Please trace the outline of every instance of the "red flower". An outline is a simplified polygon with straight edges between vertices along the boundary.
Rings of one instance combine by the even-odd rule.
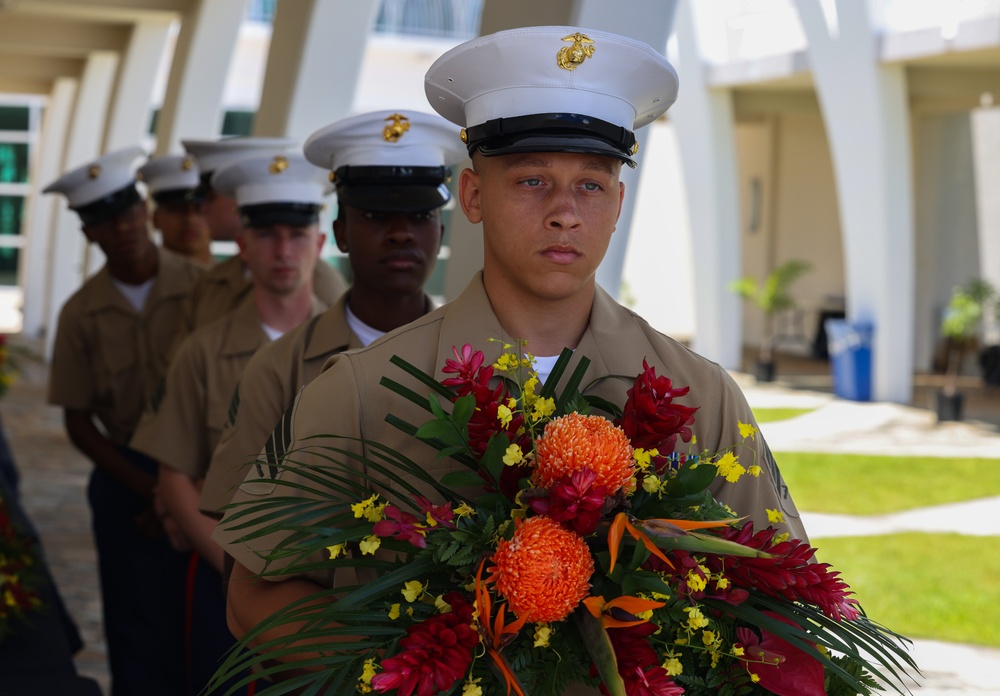
[[[847,584],[839,578],[840,572],[830,570],[830,564],[812,562],[816,550],[797,539],[774,544],[773,540],[776,530],[770,527],[755,534],[752,523],[748,523],[741,529],[727,528],[723,534],[726,538],[749,547],[766,551],[775,557],[760,558],[715,557],[705,562],[709,567],[725,565],[725,575],[738,586],[757,589],[768,596],[806,602],[820,607],[827,616],[837,621],[856,619],[860,614],[857,600],[849,597],[852,592]]]
[[[447,529],[454,530],[455,526],[453,522],[454,514],[450,502],[439,505],[432,504],[428,499],[422,496],[416,496],[415,499],[421,512],[439,525]]]
[[[664,668],[658,665],[645,671],[637,667],[626,673],[622,673],[626,693],[632,696],[682,696],[685,692],[684,688],[674,683]]]
[[[485,358],[481,351],[473,351],[471,344],[465,344],[460,352],[454,345],[452,349],[457,360],[447,359],[442,371],[447,374],[457,374],[459,377],[449,378],[442,381],[442,385],[458,387],[467,394],[476,385],[486,386],[493,373],[493,369],[491,365],[481,370]]]
[[[384,511],[386,518],[376,523],[373,527],[373,533],[380,537],[392,537],[398,540],[406,541],[421,549],[426,547],[426,541],[425,536],[426,528],[419,525],[420,519],[411,513],[405,512],[392,505],[387,505]]]
[[[627,392],[628,398],[624,407],[622,417],[618,423],[629,438],[634,448],[657,449],[664,453],[673,451],[678,435],[684,442],[689,442],[692,434],[691,427],[697,407],[689,407],[672,403],[673,399],[686,395],[689,391],[688,387],[674,389],[671,380],[664,376],[657,377],[655,371],[643,360],[644,371],[638,375],[632,388]]]
[[[553,484],[548,490],[548,496],[530,497],[527,502],[536,514],[547,516],[583,537],[587,536],[594,531],[600,518],[607,491],[607,486],[594,486],[598,475],[589,468],[584,468]]]
[[[744,649],[744,661],[749,672],[760,677],[759,686],[778,696],[825,696],[824,677],[824,667],[820,662],[789,643],[760,628],[760,636],[753,630],[746,628],[738,628],[736,633],[739,643]],[[795,625],[790,621],[773,612],[762,612],[766,615],[790,625]]]
[[[383,661],[381,665],[383,671],[371,678],[371,686],[375,691],[382,692],[397,690],[400,696],[432,696],[440,692],[447,692],[456,682],[464,677],[471,664],[473,650],[479,643],[479,634],[471,628],[472,607],[459,593],[450,593],[443,598],[453,607],[450,613],[435,615],[422,622],[408,627],[406,636],[400,640],[401,652]]]

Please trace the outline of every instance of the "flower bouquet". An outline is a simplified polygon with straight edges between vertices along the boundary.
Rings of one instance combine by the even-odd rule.
[[[699,451],[691,430],[697,409],[674,402],[688,393],[644,363],[622,407],[590,395],[581,384],[588,362],[584,357],[557,394],[572,354],[565,350],[542,387],[523,345],[506,346],[496,364],[484,364],[484,355],[467,344],[442,369],[449,377],[440,383],[397,357],[392,361],[431,392],[429,397],[385,377],[381,384],[426,409],[432,418],[418,426],[389,415],[385,420],[456,461],[456,469],[437,480],[405,455],[368,441],[365,459],[348,449],[325,445],[322,465],[304,465],[289,451],[282,466],[294,468],[305,483],[275,482],[305,491],[237,505],[227,522],[247,539],[280,531],[288,533],[269,558],[282,561],[281,575],[319,571],[332,564],[357,580],[286,607],[250,631],[220,670],[219,683],[252,665],[260,676],[282,679],[274,693],[307,687],[306,693],[395,693],[404,696],[511,694],[538,696],[585,693],[650,696],[689,694],[854,695],[879,690],[879,680],[899,685],[902,669],[915,667],[900,636],[868,619],[837,572],[813,559],[815,549],[772,528],[756,529],[711,495],[708,487],[720,476],[730,483],[761,472],[746,441],[758,435],[753,424],[738,425],[743,440],[720,452]],[[283,624],[295,626],[291,637],[264,639],[262,635]],[[434,489],[438,501],[421,496],[411,480]],[[767,511],[778,524],[780,511]]]
[[[0,642],[13,633],[18,623],[25,621],[27,613],[41,606],[39,591],[43,579],[38,562],[33,541],[22,533],[13,520],[0,490]]]

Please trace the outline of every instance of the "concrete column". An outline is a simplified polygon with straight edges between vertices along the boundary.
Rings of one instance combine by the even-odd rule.
[[[24,226],[27,236],[23,259],[19,272],[19,284],[23,289],[22,330],[25,335],[34,338],[42,337],[48,322],[51,308],[49,301],[51,279],[49,272],[51,255],[53,250],[52,238],[53,220],[59,204],[57,197],[41,194],[41,189],[61,174],[66,141],[79,81],[73,78],[59,78],[53,84],[41,129],[41,137],[33,171],[36,185],[26,203],[26,218]]]
[[[151,114],[150,103],[159,65],[168,42],[171,22],[165,19],[145,21],[134,25],[126,52],[123,58],[108,122],[104,143],[106,152],[143,143],[147,135]]]
[[[181,152],[180,139],[185,138],[211,138],[217,136],[220,130],[224,89],[241,24],[244,18],[248,0],[195,0],[183,17],[166,91],[157,126],[157,155]]]
[[[101,146],[119,58],[116,52],[95,52],[90,55],[85,66],[72,116],[60,173],[82,165],[103,153]],[[60,309],[71,294],[78,289],[85,278],[85,253],[88,245],[81,231],[79,217],[67,208],[65,196],[50,194],[58,199],[57,210],[52,223],[50,265],[47,275],[50,280],[47,315],[46,358],[50,358]],[[102,254],[97,248],[94,253]]]
[[[995,182],[1000,181],[1000,164],[995,155],[1000,147],[1000,107],[972,111],[972,124],[974,148],[973,157],[975,176],[975,191],[978,231],[980,276],[991,283],[1000,292],[1000,200],[994,190]],[[984,318],[984,341],[986,345],[1000,344],[1000,320],[988,314]]]
[[[741,254],[737,164],[732,97],[731,90],[711,89],[706,85],[691,0],[683,0],[677,12],[677,40],[676,63],[680,76],[681,90],[679,99],[669,113],[676,129],[690,218],[693,276],[697,281],[694,295],[695,329],[692,346],[695,351],[729,369],[740,369],[742,354],[742,318],[739,298],[728,289],[728,284],[741,275]]]
[[[874,22],[871,1],[837,0],[835,13],[825,14],[820,0],[795,0],[807,40],[814,79],[832,151],[844,244],[848,319],[854,321],[870,321],[875,324],[872,389],[875,400],[910,403],[914,361],[914,234],[909,112],[905,67],[880,64],[878,32]]]
[[[254,120],[254,136],[290,136],[302,141],[317,129],[350,114],[367,42],[377,17],[380,4],[377,0],[356,0],[347,4],[336,0],[296,0],[296,2],[278,2],[276,11],[259,109]]]

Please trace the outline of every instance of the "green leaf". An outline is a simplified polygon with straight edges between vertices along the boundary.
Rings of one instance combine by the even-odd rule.
[[[619,674],[613,648],[609,637],[600,620],[592,615],[583,607],[578,607],[572,615],[574,624],[589,652],[608,691],[611,696],[627,696],[623,680]]]
[[[464,429],[475,410],[476,406],[476,401],[474,396],[470,394],[459,398],[455,401],[451,418],[456,428],[460,430]]]
[[[473,472],[460,470],[447,473],[440,478],[441,483],[453,488],[476,487],[481,487],[483,483],[483,479],[477,474]]]
[[[440,438],[449,435],[453,432],[452,424],[445,420],[439,420],[435,419],[426,422],[418,428],[415,434],[418,439],[425,440]]]

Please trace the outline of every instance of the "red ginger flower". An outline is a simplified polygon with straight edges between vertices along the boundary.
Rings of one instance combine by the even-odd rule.
[[[753,629],[739,627],[735,633],[740,646],[744,648],[744,659],[747,670],[760,678],[759,686],[778,696],[825,696],[825,677],[823,664],[786,641],[762,629],[759,637]],[[776,613],[765,610],[764,614],[789,625],[796,624]]]
[[[678,435],[684,442],[689,442],[692,434],[691,428],[697,408],[672,403],[673,399],[686,395],[690,387],[674,388],[670,379],[664,376],[657,377],[655,371],[644,359],[643,372],[638,375],[632,388],[627,392],[628,396],[619,424],[629,438],[634,448],[657,449],[662,453],[673,452]]]
[[[527,502],[536,514],[547,516],[583,537],[589,536],[596,529],[607,494],[606,486],[595,485],[597,475],[590,468],[585,468],[555,483],[548,489],[548,496],[528,497]]]
[[[575,412],[549,421],[535,445],[535,484],[547,488],[578,471],[588,468],[596,473],[595,485],[606,487],[608,495],[614,495],[629,482],[635,471],[631,447],[625,433],[605,418],[598,416],[586,416]]]
[[[589,580],[594,570],[593,560],[587,545],[580,536],[563,528],[551,518],[539,516],[516,521],[517,526],[512,538],[500,542],[491,560],[494,564],[489,580],[496,582],[497,592],[506,599],[509,607],[517,617],[533,623],[545,623],[562,620],[578,606],[590,589]]]
[[[725,575],[737,586],[756,589],[768,596],[809,603],[819,607],[829,617],[837,621],[856,619],[860,614],[857,600],[849,597],[852,593],[849,587],[827,563],[813,563],[815,549],[798,540],[791,540],[774,544],[773,538],[777,530],[770,527],[754,534],[752,522],[739,529],[727,528],[723,533],[723,537],[749,547],[766,551],[773,558],[708,557],[706,564],[715,571],[725,565]]]
[[[400,696],[433,696],[441,692],[447,692],[456,682],[464,677],[471,665],[473,649],[479,644],[479,634],[471,627],[473,608],[459,593],[448,593],[443,599],[453,607],[451,612],[433,616],[422,622],[408,627],[406,636],[400,640],[401,652],[383,661],[381,665],[383,671],[373,677],[371,681],[372,688],[380,693],[396,689]]]
[[[407,541],[414,546],[421,549],[426,547],[426,528],[419,524],[421,520],[412,514],[401,510],[397,507],[392,505],[386,505],[384,512],[386,518],[377,522],[373,527],[373,533],[380,537],[392,537],[398,540]]]

